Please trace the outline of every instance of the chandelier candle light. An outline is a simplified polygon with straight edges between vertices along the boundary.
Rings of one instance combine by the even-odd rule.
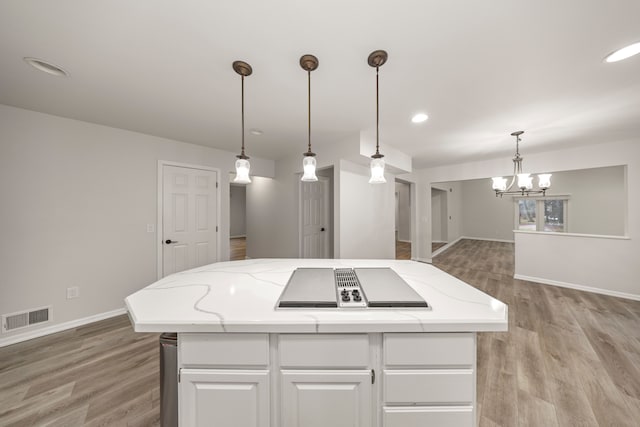
[[[370,184],[387,183],[384,174],[385,163],[383,159],[384,156],[379,152],[379,71],[379,67],[383,65],[387,60],[388,56],[387,52],[383,50],[376,50],[369,55],[368,60],[369,65],[376,68],[376,153],[370,157],[372,158],[370,165],[371,171]]]
[[[241,76],[241,95],[242,99],[241,103],[242,125],[242,143],[241,154],[236,156],[238,160],[235,161],[236,175],[233,183],[246,184],[252,183],[249,176],[250,168],[249,157],[245,155],[244,138],[245,133],[244,130],[244,78],[252,74],[252,68],[248,63],[241,61],[234,61],[232,65],[234,71]]]
[[[308,151],[303,154],[303,175],[300,181],[311,182],[319,181],[316,175],[316,160],[315,158],[316,154],[311,151],[311,90],[310,75],[313,70],[317,69],[319,63],[317,58],[312,55],[308,54],[302,56],[300,59],[300,66],[308,73]]]
[[[514,167],[514,172],[511,182],[507,187],[507,178],[497,177],[492,177],[492,187],[497,196],[510,195],[517,195],[528,196],[534,194],[540,194],[545,195],[546,190],[550,188],[552,174],[538,174],[538,184],[539,190],[533,190],[533,178],[530,173],[522,173],[522,163],[523,159],[519,153],[520,136],[525,131],[517,131],[510,134],[516,137],[516,153],[513,159]],[[510,191],[513,186],[516,182],[516,178],[518,190]]]

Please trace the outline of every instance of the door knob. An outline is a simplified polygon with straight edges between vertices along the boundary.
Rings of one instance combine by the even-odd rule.
[[[170,239],[168,239],[164,242],[167,244],[178,243],[178,241],[173,241]]]
[[[320,231],[324,232],[325,230],[325,229],[323,226]]]

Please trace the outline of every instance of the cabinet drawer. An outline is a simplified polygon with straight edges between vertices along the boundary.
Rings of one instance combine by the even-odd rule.
[[[269,341],[268,334],[238,334],[216,333],[178,334],[178,339],[180,355],[180,362],[182,366],[265,366],[269,364]]]
[[[369,339],[367,334],[320,334],[316,335],[302,334],[284,334],[279,336],[280,367],[323,367],[366,368],[369,364]]]
[[[383,385],[384,391],[384,401],[389,404],[405,404],[409,403],[424,404],[471,404],[474,400],[474,373],[472,369],[450,370],[440,369],[442,370],[412,370],[384,371]]]
[[[384,335],[384,362],[386,366],[473,366],[475,362],[475,335],[471,333],[435,333],[431,334],[409,333],[390,333]]]
[[[470,406],[458,406],[454,407],[424,407],[420,408],[404,407],[383,407],[383,427],[422,427],[427,426],[450,427],[471,427],[475,425],[473,408]]]

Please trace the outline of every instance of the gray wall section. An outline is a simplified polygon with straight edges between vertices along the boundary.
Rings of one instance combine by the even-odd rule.
[[[230,185],[230,237],[240,237],[246,235],[246,186],[242,185]]]
[[[432,238],[433,242],[443,241],[448,242],[452,242],[463,236],[462,231],[463,210],[462,197],[462,182],[442,182],[432,184],[432,195],[437,197],[436,206],[435,211],[432,205],[432,219],[435,218],[437,222],[441,224],[441,228],[437,231],[439,239]],[[441,191],[433,192],[433,189]],[[434,232],[433,227],[432,223],[432,232]]]
[[[334,170],[333,166],[328,168],[318,169],[315,175],[325,177],[329,179],[329,196],[328,194],[329,205],[328,209],[329,215],[327,227],[326,231],[329,235],[329,258],[334,258],[334,232],[335,228],[334,221]]]
[[[396,203],[397,203],[396,220],[396,225],[398,234],[397,237],[399,241],[411,241],[411,213],[410,208],[411,204],[410,197],[410,185],[403,182],[396,182],[395,184],[397,196]]]
[[[479,180],[462,181],[462,199],[463,203],[462,216],[462,234],[467,237],[486,239],[492,239],[513,241],[515,207],[513,198],[509,196],[497,197],[491,188],[491,179],[481,179]]]
[[[568,232],[572,233],[606,235],[625,235],[626,190],[624,166],[607,167],[554,173],[552,177],[552,186],[547,196],[569,196],[568,215]],[[515,200],[514,196],[495,197],[491,189],[491,179],[484,179],[461,181],[462,195],[462,236],[484,239],[513,240],[513,230],[515,226]],[[435,234],[432,240],[436,241]]]
[[[568,232],[586,234],[611,235],[625,235],[626,194],[625,171],[625,166],[613,166],[600,168],[554,173],[552,177],[552,190],[549,194],[569,194],[570,198],[568,210]]]

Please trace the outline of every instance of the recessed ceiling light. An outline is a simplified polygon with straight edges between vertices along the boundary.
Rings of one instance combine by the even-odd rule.
[[[249,132],[254,135],[262,135],[263,133],[263,131],[254,128],[254,129],[249,130],[251,131]]]
[[[59,76],[68,77],[68,73],[60,67],[43,60],[31,57],[23,57],[24,61],[33,67],[43,72],[53,75]]]
[[[424,113],[418,113],[414,115],[411,120],[414,123],[421,123],[427,120],[428,119],[428,115]]]
[[[611,63],[612,62],[617,62],[623,60],[640,53],[640,42],[635,43],[622,48],[610,54],[605,58],[605,62]]]

